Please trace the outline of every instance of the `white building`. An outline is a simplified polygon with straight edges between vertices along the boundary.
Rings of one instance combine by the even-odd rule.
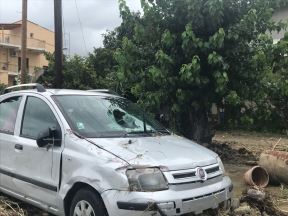
[[[288,7],[285,7],[281,9],[276,11],[273,16],[273,20],[278,22],[280,21],[287,22],[288,20]],[[281,39],[283,38],[285,33],[288,29],[285,31],[285,30],[282,31],[278,33],[279,32],[273,32],[272,35],[275,43],[276,43]]]

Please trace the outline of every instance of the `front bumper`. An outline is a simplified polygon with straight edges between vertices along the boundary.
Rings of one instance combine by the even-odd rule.
[[[188,190],[175,190],[170,188],[169,190],[156,192],[135,192],[111,190],[107,191],[102,194],[102,197],[106,206],[109,216],[149,216],[153,215],[166,216],[172,216],[181,215],[189,213],[199,214],[208,209],[216,209],[222,204],[227,205],[231,198],[232,183],[229,177],[223,177],[223,180],[214,184]]]

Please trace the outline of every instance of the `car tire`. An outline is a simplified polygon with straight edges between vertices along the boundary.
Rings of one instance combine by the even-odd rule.
[[[78,191],[75,195],[72,201],[70,209],[70,216],[83,216],[81,215],[88,216],[107,216],[104,204],[99,196],[92,190],[88,188],[83,188]]]

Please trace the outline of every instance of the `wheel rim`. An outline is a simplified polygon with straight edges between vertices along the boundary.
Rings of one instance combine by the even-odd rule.
[[[95,216],[95,213],[92,206],[86,201],[82,200],[77,203],[75,207],[73,216]]]

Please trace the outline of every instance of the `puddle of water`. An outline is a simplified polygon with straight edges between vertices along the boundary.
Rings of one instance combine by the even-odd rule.
[[[233,193],[233,197],[235,197],[240,198],[243,192],[246,188],[246,186],[244,182],[244,173],[251,167],[243,165],[239,164],[240,165],[232,164],[223,164],[225,165],[225,169],[227,174],[231,179],[233,183],[234,187]]]

